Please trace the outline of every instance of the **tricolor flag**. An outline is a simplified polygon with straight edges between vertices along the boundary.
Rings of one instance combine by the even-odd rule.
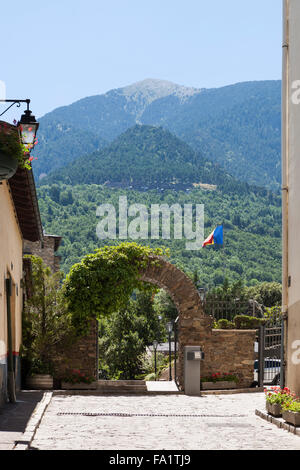
[[[223,245],[223,225],[220,225],[214,230],[204,242],[202,245],[202,247],[217,244]]]

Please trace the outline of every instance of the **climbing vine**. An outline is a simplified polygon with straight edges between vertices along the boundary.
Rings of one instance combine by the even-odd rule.
[[[152,256],[168,256],[168,250],[159,248],[153,249],[133,243],[125,242],[115,246],[106,246],[84,257],[81,262],[74,265],[67,276],[63,286],[63,294],[67,303],[69,311],[72,315],[74,325],[78,334],[85,334],[89,323],[92,318],[98,318],[109,315],[125,307],[134,289],[147,290],[150,286],[141,281],[139,274],[150,263],[160,263]]]

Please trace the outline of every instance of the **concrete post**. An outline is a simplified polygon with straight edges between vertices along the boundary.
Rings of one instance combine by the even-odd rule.
[[[185,346],[184,351],[184,390],[186,395],[200,395],[200,374],[201,352],[201,346]]]

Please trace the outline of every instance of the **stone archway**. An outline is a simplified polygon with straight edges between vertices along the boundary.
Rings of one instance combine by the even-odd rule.
[[[178,367],[177,377],[180,388],[184,391],[184,346],[201,346],[205,354],[205,358],[201,365],[201,372],[203,376],[216,372],[235,374],[239,379],[239,388],[249,387],[253,381],[253,375],[255,330],[220,330],[212,329],[212,318],[204,314],[203,308],[200,296],[191,279],[185,275],[182,271],[163,258],[156,256],[150,256],[148,264],[140,273],[141,280],[155,285],[166,290],[173,300],[179,314],[178,331]],[[96,319],[91,322],[90,333],[81,338],[67,351],[60,352],[57,357],[56,366],[57,379],[63,377],[66,370],[79,369],[88,375],[98,378],[98,328]]]
[[[179,316],[178,329],[178,372],[177,376],[180,387],[184,390],[184,346],[189,345],[199,345],[211,332],[211,318],[204,315],[203,308],[199,293],[191,279],[175,266],[169,262],[162,258],[153,256],[149,259],[149,263],[147,267],[141,274],[141,280],[154,284],[161,288],[165,289],[171,297],[178,311]],[[158,263],[153,263],[154,259]]]

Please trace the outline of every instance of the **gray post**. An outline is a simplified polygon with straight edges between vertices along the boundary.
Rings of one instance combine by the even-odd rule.
[[[263,387],[264,385],[264,352],[265,332],[265,327],[263,324],[260,328],[259,333],[259,368],[258,377],[259,387]]]
[[[184,390],[186,395],[200,395],[200,364],[202,356],[201,347],[199,346],[184,346]]]

